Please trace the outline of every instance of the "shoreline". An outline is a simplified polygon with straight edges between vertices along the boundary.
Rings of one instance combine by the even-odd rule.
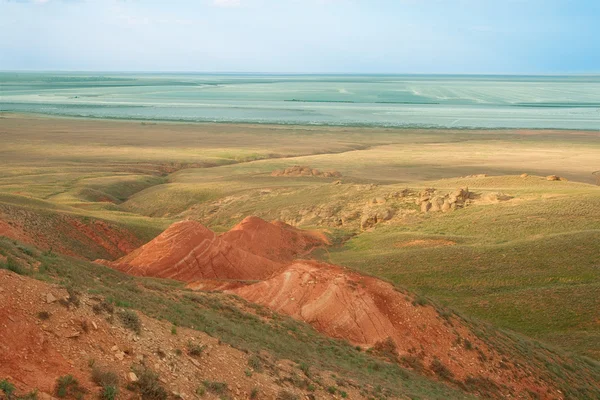
[[[365,131],[373,130],[382,131],[399,131],[432,132],[437,131],[475,133],[482,133],[486,132],[495,133],[508,132],[522,135],[531,134],[574,133],[581,134],[600,135],[600,127],[596,130],[589,129],[565,128],[521,128],[499,127],[495,128],[485,127],[456,127],[434,126],[395,126],[360,124],[313,124],[281,123],[241,121],[200,121],[165,119],[126,118],[112,117],[81,116],[33,112],[17,112],[0,110],[0,120],[5,119],[18,118],[25,119],[29,118],[50,120],[54,119],[82,121],[99,121],[129,123],[137,123],[149,125],[182,125],[215,126],[243,126],[288,129],[299,129],[310,130],[310,128],[319,129],[343,130],[354,129]]]

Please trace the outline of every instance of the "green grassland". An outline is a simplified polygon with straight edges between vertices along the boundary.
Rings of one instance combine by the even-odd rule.
[[[594,132],[543,131],[409,130],[278,126],[152,123],[78,120],[12,115],[0,119],[0,204],[14,214],[30,209],[50,218],[65,214],[117,223],[147,241],[175,220],[193,218],[220,232],[231,227],[248,215],[287,220],[303,227],[327,229],[335,245],[317,256],[377,276],[440,301],[464,314],[535,338],[567,350],[600,359],[600,295],[600,190],[590,172],[600,169],[600,133]],[[511,201],[492,204],[479,203],[451,213],[421,214],[413,198],[388,200],[385,206],[394,210],[395,218],[363,231],[356,222],[336,226],[331,220],[363,210],[368,201],[410,188],[413,194],[428,186],[447,192],[463,186],[476,193],[501,192],[514,197]],[[273,177],[270,172],[294,165],[342,172],[341,184],[333,184],[336,179],[309,177]],[[414,240],[442,240],[454,242],[451,246],[402,246]],[[542,177],[554,173],[570,180],[549,182]],[[459,178],[484,173],[490,177]],[[525,178],[517,176],[525,172],[531,175]]]

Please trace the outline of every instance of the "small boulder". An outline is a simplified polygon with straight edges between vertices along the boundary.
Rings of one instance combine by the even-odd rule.
[[[128,381],[132,383],[138,382],[138,378],[136,374],[133,372],[129,372],[127,375]]]
[[[56,297],[51,293],[49,291],[46,295],[46,302],[49,304],[56,302],[57,301]]]
[[[546,177],[546,180],[549,181],[559,181],[562,179],[559,176],[555,175],[550,175]]]
[[[529,176],[528,175],[527,173],[524,173],[520,175],[521,178],[525,178]]]

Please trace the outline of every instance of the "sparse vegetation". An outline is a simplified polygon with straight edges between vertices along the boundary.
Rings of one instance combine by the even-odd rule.
[[[248,365],[256,372],[262,372],[263,367],[259,356],[255,355],[253,355],[248,358]]]
[[[451,370],[438,359],[434,358],[431,363],[430,366],[431,370],[441,379],[449,381],[453,380],[454,376],[454,375]]]
[[[277,400],[299,400],[300,398],[299,396],[287,390],[282,390],[278,392],[277,396]]]
[[[48,320],[50,318],[51,314],[49,312],[45,311],[40,311],[39,313],[38,311],[37,317],[41,320]]]
[[[140,394],[143,400],[166,400],[168,397],[168,393],[161,383],[158,374],[148,368],[143,366],[140,366],[133,369],[139,379],[134,385]]]
[[[0,269],[6,269],[20,275],[26,275],[27,273],[26,269],[23,268],[13,257],[9,256],[8,255],[5,262],[0,262]]]
[[[102,400],[114,400],[117,398],[119,391],[119,379],[117,373],[113,371],[95,366],[93,366],[91,375],[92,381],[101,387],[100,396]]]
[[[124,326],[138,334],[142,333],[141,332],[141,322],[137,313],[131,310],[123,310],[118,313],[118,315],[123,325]]]
[[[11,383],[5,379],[4,379],[0,381],[0,390],[9,398],[11,397],[15,389],[15,386]]]
[[[189,342],[188,341],[187,349],[190,356],[198,357],[202,355],[203,351],[206,349],[206,345],[200,345],[195,343]]]
[[[207,391],[208,391],[215,394],[221,395],[225,395],[228,391],[228,387],[227,383],[221,382],[204,380],[203,384]]]
[[[56,382],[55,389],[55,395],[60,398],[74,399],[79,400],[83,398],[86,391],[83,387],[80,386],[78,380],[71,375],[66,375],[58,378]]]

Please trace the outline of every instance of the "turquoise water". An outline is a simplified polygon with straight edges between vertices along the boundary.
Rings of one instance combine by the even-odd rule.
[[[368,126],[479,128],[529,128],[600,129],[600,76],[530,76],[354,75],[256,75],[69,73],[28,73],[0,72],[0,112],[29,112],[55,115],[106,118],[158,120]]]

